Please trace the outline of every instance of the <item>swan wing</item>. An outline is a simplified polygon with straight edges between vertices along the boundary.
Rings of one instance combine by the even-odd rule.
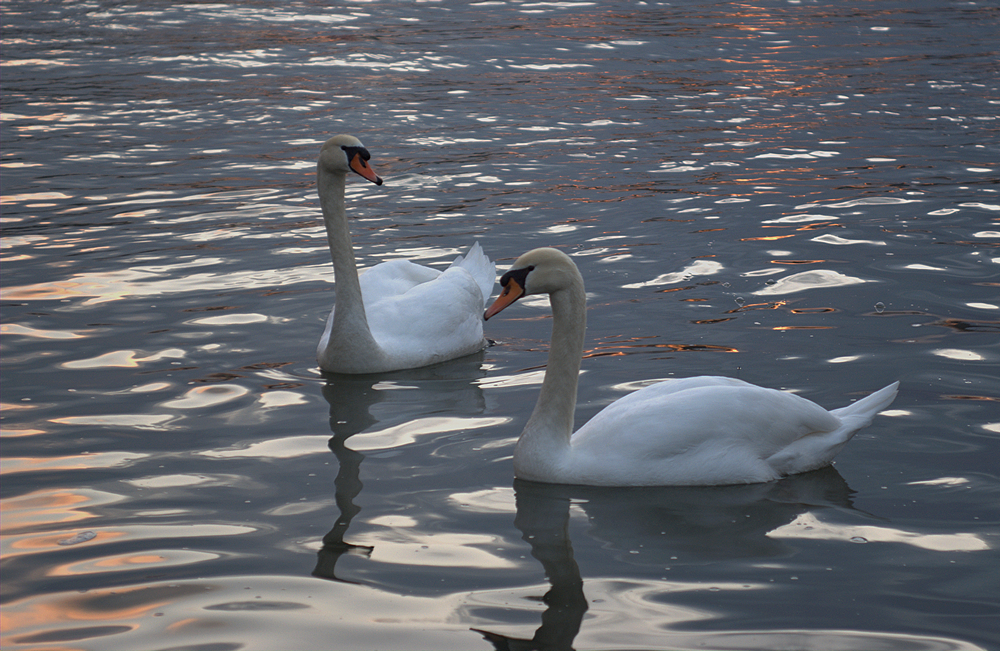
[[[434,280],[440,276],[443,271],[401,259],[380,263],[362,272],[359,279],[366,311],[370,315],[371,309],[382,301],[400,296],[420,285]]]
[[[453,265],[442,272],[404,261],[393,261],[390,268],[378,269],[377,283],[366,284],[365,279],[369,272],[361,276],[366,315],[372,335],[386,355],[402,368],[427,365],[475,352],[484,347],[482,311],[484,300],[479,283],[462,265]]]
[[[816,445],[800,446],[815,468],[827,464],[833,455],[824,454],[830,445],[819,438],[840,428],[840,420],[815,403],[790,393],[755,386],[738,380],[707,377],[664,382],[641,389],[609,405],[578,431],[572,438],[574,472],[634,484],[725,484],[770,481],[802,464],[801,454],[777,468],[770,460],[796,442],[815,436]]]
[[[420,285],[437,279],[443,272],[437,269],[417,264],[407,260],[393,260],[378,264],[361,273],[360,280],[366,308],[386,299],[400,296]],[[458,256],[448,268],[457,267],[465,270],[478,286],[483,299],[478,311],[485,309],[485,305],[492,292],[496,279],[495,263],[489,260],[478,242],[474,242],[466,254]]]

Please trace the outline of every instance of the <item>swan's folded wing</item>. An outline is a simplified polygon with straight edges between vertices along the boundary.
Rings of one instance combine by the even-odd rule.
[[[386,353],[395,359],[418,359],[428,364],[475,352],[484,346],[482,311],[482,295],[478,284],[464,268],[452,266],[427,282],[413,284],[402,293],[394,294],[381,290],[373,301],[365,294],[365,306],[369,327],[375,339]],[[392,282],[401,287],[404,282],[398,278]]]
[[[414,263],[408,260],[391,260],[376,265],[361,272],[359,279],[366,308],[366,312],[383,300],[398,297],[418,286],[436,279],[441,275],[442,271]]]
[[[837,429],[840,421],[815,403],[790,393],[754,386],[738,380],[705,377],[666,382],[650,386],[623,397],[600,412],[573,437],[574,446],[589,444],[592,437],[604,437],[610,446],[624,445],[646,457],[663,459],[692,453],[702,448],[742,449],[758,458],[766,459],[796,440],[808,435]]]
[[[671,382],[652,385],[625,397],[604,409],[580,429],[572,438],[574,472],[578,477],[606,483],[658,485],[683,484],[718,485],[771,481],[785,473],[768,462],[771,457],[803,438],[822,437],[839,426],[839,420],[814,403],[795,395],[726,379],[693,378],[678,385]]]
[[[388,299],[393,300],[419,285],[432,281],[441,275],[441,271],[405,260],[393,260],[381,263],[359,272],[359,279],[367,317],[371,318],[373,307]],[[328,316],[324,332],[319,343],[318,355],[327,347],[336,310],[336,303]],[[376,313],[379,308],[374,308]]]

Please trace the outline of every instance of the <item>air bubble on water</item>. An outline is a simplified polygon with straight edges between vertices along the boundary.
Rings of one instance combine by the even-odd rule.
[[[885,308],[885,307],[884,303],[880,302],[875,303],[875,308],[876,312],[880,314],[884,312]]]
[[[741,307],[745,304],[745,300],[742,296],[738,296],[735,298],[735,302]]]
[[[860,536],[855,536],[850,539],[851,542],[858,543],[866,543],[869,541],[865,538]]]
[[[777,281],[774,279],[767,279],[765,283],[767,285],[775,285]]]

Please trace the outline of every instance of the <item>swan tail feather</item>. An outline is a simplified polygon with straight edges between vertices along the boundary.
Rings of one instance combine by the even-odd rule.
[[[830,432],[819,432],[803,437],[765,460],[772,469],[780,475],[796,474],[813,470],[828,465],[836,455],[857,432],[870,424],[877,413],[890,405],[898,394],[898,381],[848,406],[829,411],[840,420],[840,426]]]
[[[451,265],[465,268],[477,283],[483,296],[484,310],[487,301],[491,295],[496,278],[495,264],[486,255],[478,241],[475,241],[464,256],[459,255]]]
[[[842,422],[856,424],[858,428],[868,425],[877,414],[891,405],[898,392],[899,382],[897,381],[845,407],[831,410],[832,414],[838,417]]]

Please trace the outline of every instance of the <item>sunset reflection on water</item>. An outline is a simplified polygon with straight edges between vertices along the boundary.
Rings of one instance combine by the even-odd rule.
[[[2,642],[3,649],[284,648],[486,649],[549,639],[551,648],[793,648],[983,649],[996,647],[997,433],[1000,211],[995,9],[980,2],[749,3],[511,2],[363,3],[331,9],[305,0],[283,3],[55,4],[9,0],[4,4],[2,249]],[[537,400],[553,325],[547,298],[524,298],[519,314],[486,324],[490,346],[476,356],[416,371],[357,377],[323,375],[313,353],[337,290],[315,188],[319,144],[342,131],[362,138],[386,183],[378,187],[350,180],[346,197],[359,268],[404,258],[442,269],[477,240],[502,273],[528,248],[551,245],[570,254],[584,275],[589,309],[576,422],[643,385],[701,374],[732,376],[839,408],[899,378],[898,400],[838,454],[835,467],[771,485],[611,491],[526,485],[512,480],[512,449]]]

